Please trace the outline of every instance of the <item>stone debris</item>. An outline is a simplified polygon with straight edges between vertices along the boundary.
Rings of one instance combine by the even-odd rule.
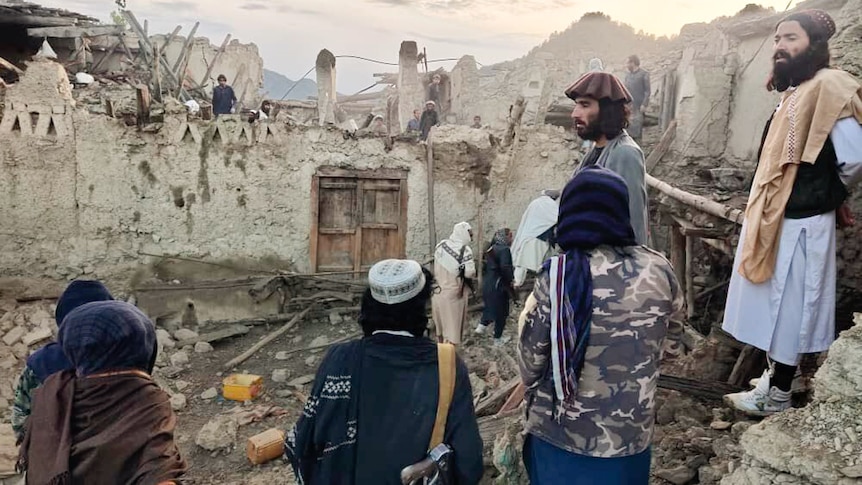
[[[733,423],[721,420],[716,420],[711,423],[710,426],[713,430],[724,431],[730,429],[733,425]]]
[[[289,386],[300,387],[310,383],[314,381],[314,374],[307,374],[309,375],[304,375],[296,378],[287,383]]]
[[[171,406],[174,411],[179,411],[185,408],[187,404],[187,399],[185,395],[180,393],[178,393],[171,396],[170,400]]]
[[[235,442],[239,425],[235,416],[225,415],[217,415],[209,421],[201,428],[196,437],[195,442],[200,447],[209,451],[214,451],[229,448],[233,446]]]
[[[176,380],[174,383],[175,388],[179,391],[183,391],[184,389],[188,388],[190,384],[188,382],[181,380]]]
[[[306,366],[313,366],[316,364],[318,356],[311,356],[307,358],[304,360]]]
[[[197,353],[208,353],[213,351],[214,350],[211,344],[207,342],[197,342],[194,347],[194,351]]]
[[[271,377],[273,382],[280,383],[286,382],[289,377],[290,373],[289,369],[274,369]]]
[[[286,360],[290,358],[290,354],[286,351],[280,351],[275,354],[275,359],[278,360]]]
[[[215,387],[211,387],[203,392],[200,396],[202,400],[208,400],[216,398],[218,396],[218,392],[216,388]]]
[[[6,334],[3,338],[3,343],[8,346],[12,346],[16,344],[26,333],[26,329],[22,327],[16,327],[6,333]]]
[[[338,325],[342,324],[344,320],[342,316],[339,312],[331,312],[328,317],[331,325]]]
[[[41,328],[36,329],[25,335],[22,339],[22,343],[27,346],[31,346],[38,343],[42,342],[53,337],[52,332],[50,328],[39,327]]]
[[[184,351],[178,351],[170,356],[170,361],[172,366],[176,367],[180,367],[189,364],[189,358],[188,354]]]
[[[324,346],[328,344],[329,343],[329,339],[324,335],[320,335],[314,339],[310,342],[309,347],[315,347]]]
[[[836,484],[857,483],[862,474],[862,442],[858,441],[862,433],[862,376],[852,374],[859,371],[862,360],[862,325],[857,325],[843,333],[830,349],[827,359],[816,374],[814,401],[804,408],[792,409],[772,416],[744,431],[740,440],[743,452],[742,466],[723,480],[722,485],[746,485],[750,483],[776,484],[781,483],[832,483]]]
[[[188,329],[184,328],[180,328],[174,332],[174,336],[175,340],[179,341],[190,340],[198,337],[199,335],[198,333]]]
[[[687,466],[683,465],[670,469],[660,469],[655,472],[655,476],[667,481],[675,485],[685,485],[697,475],[697,472]]]
[[[157,341],[165,348],[171,349],[175,348],[176,344],[175,340],[171,336],[169,332],[165,329],[160,328],[156,330]]]

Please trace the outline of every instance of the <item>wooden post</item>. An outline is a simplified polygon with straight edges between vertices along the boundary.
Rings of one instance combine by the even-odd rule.
[[[735,364],[727,382],[732,385],[743,387],[747,387],[747,381],[751,376],[756,375],[758,371],[762,369],[762,364],[764,353],[758,349],[747,344],[742,350]]]
[[[426,142],[427,166],[426,164],[428,218],[429,242],[429,255],[433,256],[437,241],[435,219],[434,184],[433,141],[434,131],[434,127],[432,127],[427,137]]]
[[[674,223],[669,226],[670,233],[671,257],[671,261],[677,280],[681,286],[685,284],[686,276],[686,239],[681,232],[680,228]]]
[[[137,110],[138,124],[141,125],[148,122],[150,111],[150,93],[148,87],[145,85],[136,86]]]
[[[184,56],[189,50],[194,39],[194,36],[198,28],[200,23],[196,22],[185,42],[170,72],[177,73],[179,68],[184,60]],[[181,78],[178,74],[177,77]]]
[[[225,50],[227,45],[231,39],[231,35],[228,33],[220,47],[211,61],[203,78],[199,84],[203,87],[209,79],[218,59]]]
[[[132,12],[128,10],[121,10],[122,14],[132,28],[139,36],[143,36],[143,31],[138,21]],[[160,62],[162,67],[165,71],[165,75],[169,77],[172,82],[179,84],[179,82],[171,71],[170,67],[164,57],[160,56],[159,58],[154,60],[154,62]],[[143,47],[152,49],[152,45],[150,43],[148,38],[143,37],[139,40]],[[181,101],[186,101],[192,98],[185,90],[181,89],[180,94]],[[146,55],[146,49],[141,51]]]
[[[120,36],[117,41],[114,43],[112,45],[96,63],[91,67],[90,72],[93,73],[97,73],[102,64],[110,57],[111,57],[123,40]]]
[[[658,143],[648,156],[645,163],[647,173],[652,173],[658,163],[666,154],[670,149],[672,143],[675,137],[677,124],[676,120],[671,120],[670,124],[665,130]]]
[[[693,263],[694,253],[694,236],[685,236],[685,292],[687,308],[687,315],[690,322],[694,315],[695,298],[694,285],[694,267]]]
[[[162,89],[161,76],[159,67],[160,63],[155,61],[153,64],[153,86],[155,93],[155,98],[158,102],[162,102]],[[154,44],[154,53],[154,59],[158,60],[161,56],[160,51],[158,45]]]
[[[181,65],[180,69],[176,73],[177,78],[179,83],[177,88],[176,97],[179,97],[180,90],[184,89],[184,82],[186,78],[186,73],[188,66],[189,61],[191,57],[193,45],[191,43],[188,47],[188,51],[185,52],[183,56],[184,58]]]

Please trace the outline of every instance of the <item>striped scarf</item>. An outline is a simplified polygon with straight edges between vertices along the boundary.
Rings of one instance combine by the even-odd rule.
[[[558,244],[564,252],[558,256],[550,258],[543,266],[550,276],[551,330],[551,355],[554,383],[557,396],[564,402],[572,403],[577,393],[578,384],[588,346],[593,306],[593,285],[590,264],[590,251],[599,246],[623,247],[636,245],[634,233],[630,222],[627,187],[624,180],[612,171],[596,166],[590,166],[580,171],[566,186],[561,194],[557,231]]]

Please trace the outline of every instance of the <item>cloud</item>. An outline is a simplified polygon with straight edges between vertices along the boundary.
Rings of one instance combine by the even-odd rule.
[[[195,2],[186,0],[176,0],[174,1],[159,1],[153,2],[153,6],[160,8],[170,9],[170,11],[184,11],[188,12],[195,11],[199,8]]]
[[[369,3],[394,7],[414,7],[424,11],[441,14],[480,9],[498,9],[502,8],[508,11],[540,11],[571,7],[577,4],[577,0],[448,0],[365,0]]]
[[[269,9],[269,6],[263,4],[255,3],[248,3],[240,6],[239,8],[245,10],[265,10]]]
[[[319,16],[324,15],[324,12],[316,10],[301,8],[289,5],[281,5],[276,8],[276,10],[281,13],[292,13],[302,15],[315,16]]]

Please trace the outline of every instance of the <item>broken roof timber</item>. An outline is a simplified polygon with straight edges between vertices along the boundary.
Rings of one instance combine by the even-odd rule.
[[[124,32],[124,27],[117,25],[104,25],[102,26],[67,26],[27,28],[27,34],[32,37],[74,38],[83,37],[92,37],[106,35],[117,35]]]

